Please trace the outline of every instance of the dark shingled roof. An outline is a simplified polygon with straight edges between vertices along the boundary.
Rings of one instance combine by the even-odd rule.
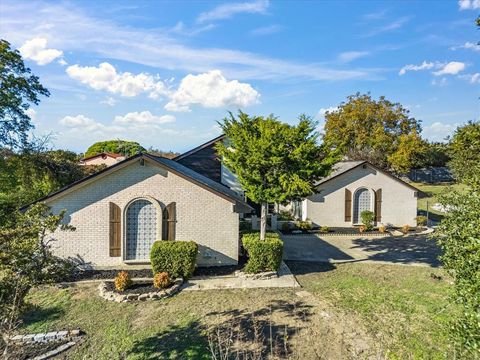
[[[22,211],[37,202],[46,201],[55,196],[59,195],[63,192],[105,173],[112,172],[116,169],[129,162],[133,162],[141,158],[149,159],[170,170],[175,173],[175,172],[197,184],[206,188],[217,194],[227,198],[236,204],[241,206],[245,211],[240,212],[247,212],[252,209],[241,197],[240,195],[222,184],[214,181],[184,166],[173,160],[148,154],[140,153],[117,163],[98,172],[88,176],[46,196],[37,200],[31,204],[22,207]]]

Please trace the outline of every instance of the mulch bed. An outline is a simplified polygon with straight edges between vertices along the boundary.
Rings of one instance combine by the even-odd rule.
[[[44,343],[37,343],[15,344],[9,347],[9,359],[24,360],[31,359],[44,354],[50,351],[55,349],[60,346],[69,342],[71,340],[61,340],[57,341],[52,341]],[[5,350],[0,345],[0,355]]]
[[[119,294],[146,294],[154,292],[157,292],[164,289],[160,289],[153,287],[153,283],[147,282],[143,283],[139,282],[140,283],[135,283],[129,288],[122,292],[116,290],[114,284],[115,283],[111,281],[107,281],[109,282],[106,282],[106,289],[109,291],[113,291]]]

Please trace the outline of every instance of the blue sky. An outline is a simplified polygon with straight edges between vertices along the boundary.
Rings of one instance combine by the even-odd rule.
[[[374,98],[382,95],[407,107],[414,117],[423,121],[424,136],[432,140],[441,140],[460,124],[480,118],[479,33],[473,23],[480,10],[480,0],[424,1],[250,1],[241,2],[187,1],[95,1],[31,2],[3,0],[0,5],[0,36],[19,48],[27,64],[52,93],[30,112],[38,135],[52,133],[54,146],[82,152],[95,141],[118,138],[139,141],[143,146],[182,152],[219,134],[217,123],[230,111],[240,110],[259,115],[276,114],[281,120],[292,123],[303,113],[316,117],[321,131],[324,110],[333,109],[349,95],[359,92],[370,92]]]

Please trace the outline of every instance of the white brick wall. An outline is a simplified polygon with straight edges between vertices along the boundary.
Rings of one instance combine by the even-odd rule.
[[[58,256],[79,258],[95,267],[112,267],[124,265],[122,248],[122,257],[109,257],[109,201],[117,204],[122,210],[123,216],[127,205],[133,199],[141,197],[150,197],[156,199],[163,208],[171,202],[176,202],[177,221],[176,226],[176,240],[192,240],[199,244],[200,252],[197,264],[205,265],[237,264],[239,243],[238,238],[239,214],[233,212],[233,203],[185,179],[148,162],[142,167],[138,161],[98,179],[74,191],[65,194],[48,202],[54,212],[66,209],[66,222],[76,227],[76,231],[72,232],[57,231],[55,235],[54,251]],[[124,223],[122,218],[122,238],[124,242]]]
[[[352,193],[352,218],[353,216],[353,208],[354,194],[355,190],[361,187],[376,190],[382,187],[382,218],[381,223],[388,225],[402,226],[406,224],[412,225],[416,225],[415,219],[417,212],[417,199],[414,195],[415,191],[396,180],[376,170],[369,166],[365,169],[360,166],[335,178],[334,179],[319,186],[320,192],[309,197],[304,202],[304,217],[307,217],[317,225],[324,226],[350,227],[352,222],[345,222],[345,188],[349,189]]]

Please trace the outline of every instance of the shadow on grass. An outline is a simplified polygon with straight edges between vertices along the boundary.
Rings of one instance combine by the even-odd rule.
[[[236,309],[222,312],[213,312],[206,315],[217,319],[222,319],[222,321],[209,329],[209,344],[216,358],[229,359],[252,359],[279,358],[288,358],[292,354],[291,343],[297,336],[299,332],[312,317],[312,306],[299,301],[291,302],[280,300],[275,300],[263,308],[255,311],[240,310]]]
[[[439,223],[444,217],[444,215],[440,214],[431,211],[428,213],[428,217],[431,222]],[[427,214],[426,210],[418,210],[418,215],[427,216]]]
[[[57,320],[63,316],[66,310],[58,306],[54,306],[45,308],[34,305],[30,305],[26,311],[22,316],[23,325],[27,326],[30,325]]]
[[[194,321],[183,325],[177,325],[171,326],[166,330],[144,339],[135,341],[131,350],[128,351],[123,358],[129,358],[150,360],[157,359],[211,359],[208,347],[208,340],[203,327],[199,322]]]

